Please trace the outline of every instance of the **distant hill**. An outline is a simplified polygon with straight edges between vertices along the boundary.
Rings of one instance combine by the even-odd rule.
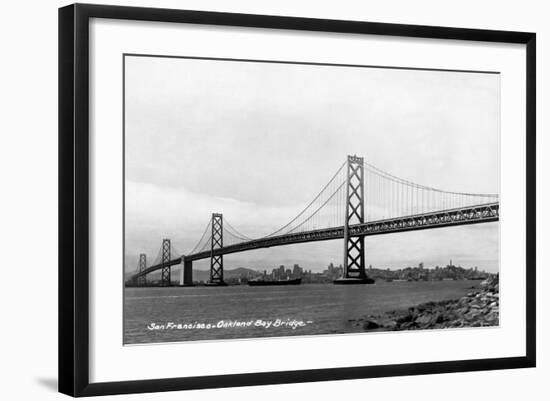
[[[224,269],[224,278],[228,279],[242,277],[240,276],[245,276],[249,275],[256,276],[260,274],[258,271],[248,268],[241,267],[233,269]],[[209,270],[193,270],[193,281],[208,281],[210,277],[210,273]]]
[[[254,275],[260,274],[260,272],[252,269],[243,267],[239,267],[239,268],[224,270],[224,275],[228,275],[228,277],[236,277],[249,274]]]
[[[260,274],[260,272],[249,268],[241,267],[231,269],[224,269],[224,278],[230,279],[249,275],[256,276]],[[210,277],[210,273],[209,270],[197,270],[193,269],[193,281],[208,281]],[[160,270],[157,271],[149,274],[148,273],[147,278],[151,280],[156,280],[160,279]],[[173,269],[172,280],[179,279],[179,269]],[[125,272],[125,280],[127,280],[136,273],[134,272]]]

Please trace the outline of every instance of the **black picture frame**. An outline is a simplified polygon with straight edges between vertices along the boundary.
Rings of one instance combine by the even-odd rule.
[[[258,15],[98,5],[74,4],[59,9],[59,276],[59,391],[72,396],[86,396],[228,387],[351,379],[534,367],[536,363],[535,270],[536,218],[535,148],[536,144],[536,37],[534,33],[424,26]],[[89,58],[89,22],[91,18],[99,18],[280,29],[476,41],[524,44],[526,48],[526,185],[526,269],[526,355],[518,357],[388,365],[222,375],[95,383],[89,382],[89,192],[89,102],[88,62]]]

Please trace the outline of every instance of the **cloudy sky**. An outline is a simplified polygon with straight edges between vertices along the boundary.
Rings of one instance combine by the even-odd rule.
[[[163,238],[171,238],[177,251],[184,254],[194,247],[213,212],[223,213],[233,226],[250,237],[264,236],[285,224],[308,204],[343,162],[348,154],[363,156],[367,162],[404,179],[445,190],[478,193],[499,193],[499,74],[286,64],[253,62],[125,56],[126,230],[126,270],[135,270],[139,252],[147,253],[150,261],[156,256]],[[374,267],[395,268],[424,262],[426,266],[444,265],[452,258],[455,264],[498,270],[498,223],[369,237],[366,241],[366,261]],[[319,271],[330,262],[341,264],[344,244],[339,240],[253,251],[226,256],[224,262],[226,268],[245,266],[260,269],[295,263]],[[196,268],[208,268],[205,263],[195,263]]]

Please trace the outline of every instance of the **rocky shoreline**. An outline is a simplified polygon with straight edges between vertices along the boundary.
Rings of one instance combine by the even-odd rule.
[[[494,275],[484,281],[465,296],[458,299],[424,303],[404,310],[391,311],[381,315],[369,315],[351,322],[353,326],[361,328],[366,331],[388,331],[434,329],[468,327],[499,326],[499,280],[498,275]]]

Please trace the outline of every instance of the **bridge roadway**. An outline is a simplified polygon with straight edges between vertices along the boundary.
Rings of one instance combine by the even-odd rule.
[[[357,224],[348,226],[352,237],[377,235],[417,230],[438,228],[472,224],[494,222],[499,220],[499,202],[495,202],[422,214],[412,215]],[[217,249],[204,251],[183,256],[187,262],[209,258],[213,255],[223,255],[251,250],[299,243],[340,239],[344,238],[344,226],[320,229],[303,232],[289,233],[277,236],[270,236],[230,245]],[[132,279],[136,279],[141,276],[156,271],[167,265],[172,266],[182,263],[182,256],[164,264],[159,264],[152,266],[133,276]]]

